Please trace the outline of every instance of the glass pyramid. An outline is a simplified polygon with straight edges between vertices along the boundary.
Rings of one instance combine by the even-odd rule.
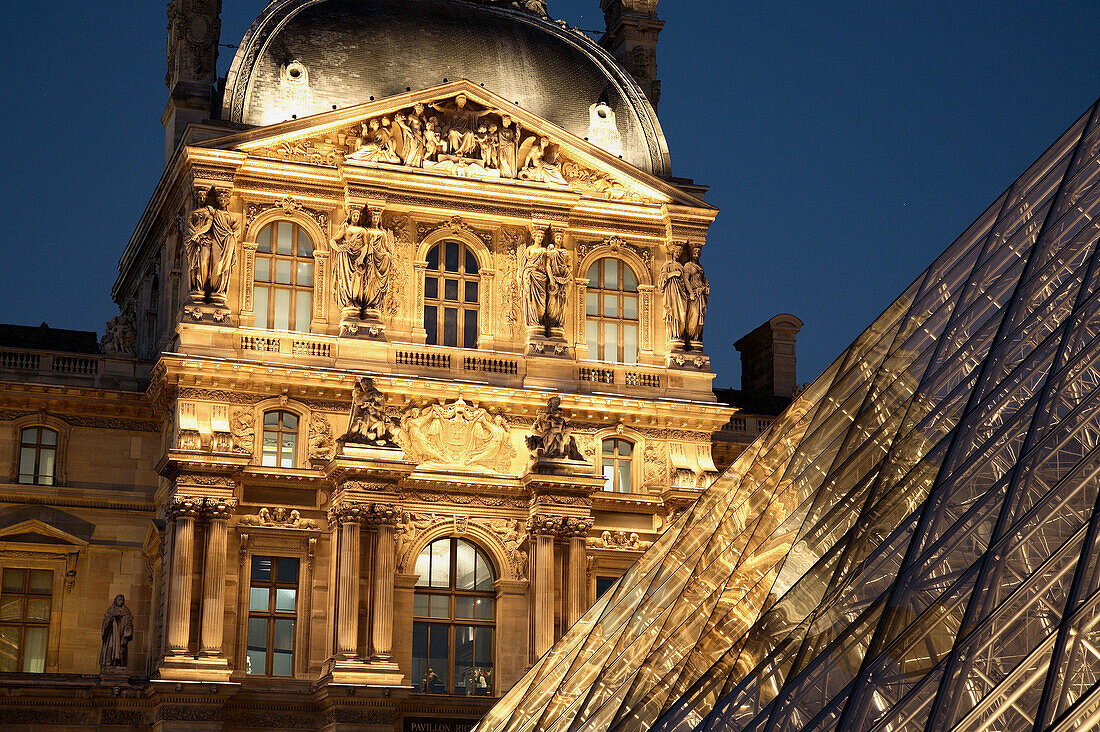
[[[927,730],[1090,730],[1100,728],[1100,297],[1100,111],[1094,105],[862,334],[529,672],[476,728],[482,732],[594,730],[638,731]]]

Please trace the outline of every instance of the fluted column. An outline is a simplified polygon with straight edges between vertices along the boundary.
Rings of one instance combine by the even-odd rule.
[[[339,531],[339,549],[337,583],[336,638],[336,658],[341,659],[355,659],[357,655],[360,560],[360,531],[362,518],[366,507],[359,503],[345,503],[330,509],[330,521]]]
[[[566,588],[565,627],[570,627],[582,617],[588,608],[587,595],[586,546],[585,541],[593,524],[592,518],[570,518],[562,519],[560,534],[568,543],[567,567],[565,582]]]
[[[170,655],[184,655],[188,653],[190,634],[191,586],[194,558],[194,534],[195,520],[202,506],[202,499],[186,496],[174,496],[166,509],[167,518],[173,522],[172,554],[169,569],[171,579],[170,588],[166,651]]]
[[[534,656],[538,659],[552,647],[554,640],[554,540],[561,520],[555,517],[535,516],[528,520],[528,531],[532,535],[534,544],[533,573]]]
[[[206,555],[203,573],[203,594],[200,643],[200,656],[221,656],[224,631],[224,609],[227,533],[228,520],[237,504],[236,499],[206,498],[202,513],[207,522]]]
[[[371,508],[371,522],[375,527],[373,582],[372,635],[371,662],[390,662],[391,656],[393,625],[395,554],[394,533],[398,515],[396,507],[390,504],[374,504]]]

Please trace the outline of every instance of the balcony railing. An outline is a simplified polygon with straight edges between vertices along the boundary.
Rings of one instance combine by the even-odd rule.
[[[578,366],[577,373],[580,381],[597,384],[625,386],[633,389],[660,390],[663,384],[662,371],[659,367],[650,367],[637,364],[604,364],[586,363]]]

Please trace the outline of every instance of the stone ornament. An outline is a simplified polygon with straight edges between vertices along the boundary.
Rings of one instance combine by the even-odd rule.
[[[323,462],[330,460],[336,453],[337,445],[330,424],[324,416],[314,413],[311,417],[308,429],[308,455],[310,459]]]
[[[351,413],[348,431],[337,440],[341,443],[393,448],[398,447],[396,431],[390,417],[385,412],[383,394],[375,387],[372,378],[362,377],[353,388]]]
[[[186,496],[176,495],[167,503],[165,508],[166,518],[171,521],[182,519],[194,519],[198,518],[203,506],[204,499],[200,497]]]
[[[584,459],[573,436],[558,396],[551,396],[548,401],[546,408],[541,410],[532,428],[532,434],[527,437],[526,442],[536,461],[540,459],[584,461]]]
[[[688,296],[688,301],[686,313],[685,338],[693,349],[701,349],[706,314],[710,291],[709,281],[699,261],[701,254],[701,246],[693,243],[689,248],[689,258],[683,265],[684,278]]]
[[[239,409],[234,412],[230,422],[230,429],[233,451],[245,454],[251,454],[254,448],[255,440],[254,415],[251,410]]]
[[[118,594],[103,616],[101,627],[101,650],[99,660],[101,671],[117,668],[124,670],[127,666],[127,648],[134,635],[134,620],[132,612],[126,607],[124,595]]]
[[[328,512],[328,518],[331,526],[336,526],[351,523],[361,523],[369,507],[368,504],[357,502],[343,502],[330,508]]]
[[[637,532],[613,531],[604,530],[599,537],[587,537],[586,545],[593,548],[622,549],[634,551],[644,551],[650,548],[654,542],[641,540]]]
[[[315,530],[319,528],[317,521],[310,518],[302,518],[298,509],[291,510],[281,507],[263,507],[254,515],[246,515],[241,517],[238,524],[248,526],[265,526],[311,530]]]
[[[337,305],[343,309],[343,314],[346,321],[376,320],[388,290],[393,271],[395,240],[393,232],[381,226],[382,209],[370,208],[370,228],[359,226],[361,211],[352,207],[348,212],[347,218],[330,241],[332,250],[335,274],[333,287]]]
[[[529,555],[522,547],[527,539],[526,527],[523,521],[512,519],[490,519],[487,523],[488,528],[499,538],[504,548],[509,561],[517,578],[522,578],[526,577]]]
[[[658,279],[658,286],[663,296],[667,340],[670,349],[687,350],[690,339],[686,337],[687,315],[689,298],[689,292],[685,277],[684,266],[680,261],[683,255],[683,245],[674,242],[668,249],[668,260],[662,269]]]
[[[571,538],[580,537],[587,537],[595,521],[591,518],[571,517],[565,517],[561,519],[558,531],[560,537],[567,540]]]
[[[241,225],[237,216],[227,211],[231,195],[230,190],[196,187],[195,192],[195,208],[188,220],[184,245],[188,266],[188,304],[226,306],[231,271],[234,264]]]
[[[560,517],[537,514],[528,518],[526,526],[527,533],[532,535],[545,534],[556,535],[560,529],[561,519]]]
[[[100,341],[101,350],[106,354],[115,355],[133,355],[135,351],[136,335],[136,329],[133,319],[127,315],[119,315],[107,322],[104,335]]]
[[[409,457],[424,465],[472,468],[504,473],[509,471],[515,452],[510,439],[510,430],[503,414],[493,414],[475,404],[469,404],[460,398],[449,404],[442,402],[406,410],[401,419],[401,443]]]
[[[231,517],[237,506],[238,502],[235,498],[225,498],[207,497],[204,501],[202,514],[207,521],[222,520],[227,520]]]

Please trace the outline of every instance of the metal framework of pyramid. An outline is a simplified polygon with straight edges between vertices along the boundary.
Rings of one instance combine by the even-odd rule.
[[[496,705],[477,730],[755,731],[1090,730],[1100,728],[1100,256],[1100,112],[1095,105],[894,302],[796,402]]]

